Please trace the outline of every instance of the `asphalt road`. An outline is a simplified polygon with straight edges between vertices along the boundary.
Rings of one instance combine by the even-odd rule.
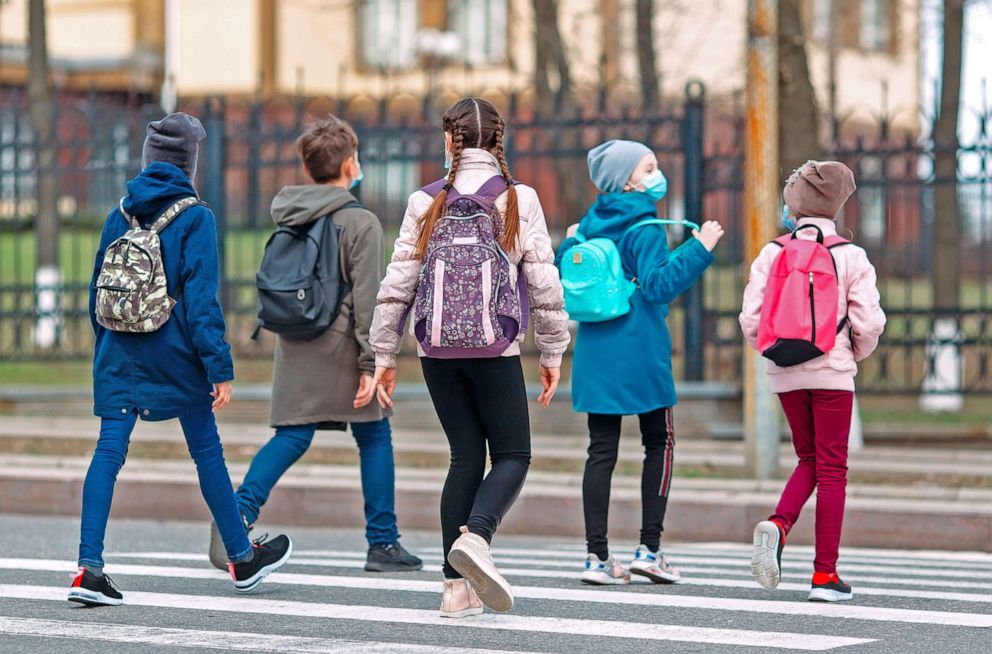
[[[992,652],[992,554],[842,549],[841,573],[855,588],[856,599],[840,606],[806,603],[812,555],[808,547],[786,548],[784,586],[773,592],[762,590],[749,577],[747,544],[671,544],[665,549],[688,582],[677,586],[634,585],[604,589],[581,586],[576,579],[584,558],[581,542],[496,536],[496,559],[517,591],[514,611],[444,622],[436,616],[440,598],[439,539],[436,534],[408,533],[402,541],[429,563],[425,572],[374,576],[363,572],[364,544],[360,531],[293,528],[295,559],[250,595],[235,595],[227,577],[206,563],[207,526],[172,522],[112,521],[107,541],[107,570],[125,594],[125,606],[87,609],[64,601],[73,574],[78,524],[71,519],[0,515],[0,652],[72,652],[76,654],[213,652],[388,653],[432,654],[443,652],[558,652],[600,654],[611,652],[749,652],[832,651],[855,654],[982,653]],[[614,544],[615,553],[629,555],[632,543]]]

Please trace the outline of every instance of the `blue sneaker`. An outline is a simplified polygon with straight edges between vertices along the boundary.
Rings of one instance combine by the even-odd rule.
[[[618,562],[611,556],[604,561],[594,554],[589,553],[585,563],[585,568],[581,574],[580,579],[582,583],[593,585],[622,585],[630,583],[630,576]]]
[[[656,553],[651,551],[646,545],[641,544],[635,552],[634,558],[629,567],[630,573],[646,577],[655,583],[661,583],[670,584],[680,582],[681,574],[667,562],[664,555],[660,550]]]

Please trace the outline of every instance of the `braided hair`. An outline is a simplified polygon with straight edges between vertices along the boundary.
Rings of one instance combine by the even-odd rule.
[[[494,105],[480,98],[465,98],[447,109],[442,118],[442,125],[445,132],[452,136],[452,159],[446,183],[420,220],[420,233],[417,241],[415,253],[417,257],[424,257],[436,224],[444,212],[448,191],[452,188],[459,166],[462,153],[466,147],[485,149],[493,153],[499,163],[501,174],[507,184],[507,202],[503,217],[503,233],[500,239],[500,246],[508,252],[514,251],[519,231],[519,211],[517,195],[505,156],[504,144],[505,122]]]

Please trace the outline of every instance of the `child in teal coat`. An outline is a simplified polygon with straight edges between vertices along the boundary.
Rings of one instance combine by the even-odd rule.
[[[629,571],[659,583],[674,583],[681,575],[668,564],[660,550],[660,538],[672,475],[674,438],[672,409],[677,402],[671,363],[672,342],[666,323],[668,304],[694,284],[714,259],[711,252],[724,234],[721,225],[711,220],[682,245],[669,251],[666,230],[658,223],[631,229],[637,222],[658,217],[656,203],[667,193],[667,183],[654,153],[642,143],[612,140],[593,149],[587,154],[591,178],[601,193],[576,228],[586,239],[607,238],[615,242],[621,256],[625,276],[639,284],[630,301],[631,312],[610,321],[579,324],[572,369],[572,393],[574,410],[588,414],[590,442],[583,481],[583,495],[588,555],[581,579],[590,584],[628,584],[630,575],[609,554],[607,532],[610,486],[617,455],[623,415],[638,415],[645,453],[642,481],[642,516],[640,543]],[[558,251],[558,258],[576,243],[574,226]]]

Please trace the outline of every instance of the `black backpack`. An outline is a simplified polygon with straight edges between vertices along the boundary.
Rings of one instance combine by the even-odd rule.
[[[256,282],[260,304],[258,323],[253,339],[257,339],[259,332],[262,328],[289,339],[302,340],[312,339],[324,333],[338,316],[342,299],[350,292],[350,286],[343,281],[340,269],[340,251],[339,246],[341,227],[333,224],[333,213],[302,227],[280,226],[267,242]],[[361,208],[360,204],[353,201],[337,209]]]

